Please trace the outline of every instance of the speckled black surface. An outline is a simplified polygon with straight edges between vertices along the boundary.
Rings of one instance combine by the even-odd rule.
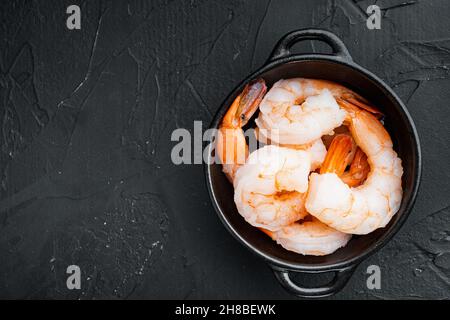
[[[0,6],[0,162],[0,298],[242,298],[269,299],[292,298],[278,284],[269,268],[232,238],[221,224],[210,203],[201,165],[172,165],[170,133],[177,127],[193,128],[194,119],[208,124],[223,99],[237,83],[263,63],[280,37],[290,30],[308,27],[321,27],[331,30],[344,40],[355,61],[375,73],[392,86],[407,105],[420,134],[424,162],[422,183],[414,210],[402,229],[387,246],[359,266],[346,288],[333,298],[343,299],[362,298],[450,298],[449,124],[450,120],[450,26],[448,1],[363,0],[359,1],[342,0],[202,1],[22,1],[3,1]],[[382,30],[367,30],[365,8],[375,2],[383,9]],[[69,4],[80,4],[82,15],[82,30],[70,31],[65,27],[66,9]],[[82,289],[70,291],[66,287],[66,266],[78,264],[82,271]],[[372,264],[380,265],[382,274],[382,290],[369,290],[366,286],[366,268]],[[303,45],[298,50],[318,50],[322,48]]]

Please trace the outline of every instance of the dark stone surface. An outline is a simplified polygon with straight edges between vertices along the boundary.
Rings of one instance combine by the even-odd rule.
[[[423,180],[414,210],[403,228],[387,246],[359,266],[346,288],[334,298],[450,298],[449,124],[450,120],[450,23],[448,1],[362,0],[298,1],[294,0],[252,1],[117,1],[2,1],[0,7],[0,116],[1,124],[0,145],[0,298],[292,298],[278,284],[268,267],[234,240],[222,226],[209,201],[201,165],[173,165],[170,160],[171,132],[178,127],[193,129],[194,119],[207,124],[229,91],[250,72],[263,64],[278,39],[290,30],[312,26],[330,29],[345,41],[355,61],[386,80],[407,104],[418,128],[424,155]],[[82,30],[69,31],[65,25],[66,9],[69,4],[79,4],[82,12]],[[382,30],[366,29],[366,7],[376,2],[383,10]],[[70,291],[66,288],[66,267],[72,264],[80,265],[82,272],[82,289]],[[371,290],[366,287],[366,268],[372,264],[380,265],[382,273],[382,290]],[[299,50],[323,50],[315,44],[301,46]]]

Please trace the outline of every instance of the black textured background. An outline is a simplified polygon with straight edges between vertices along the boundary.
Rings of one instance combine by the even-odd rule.
[[[419,131],[424,158],[423,179],[415,207],[404,227],[386,247],[360,265],[347,287],[334,298],[450,298],[449,122],[450,118],[450,9],[448,0],[318,1],[279,0],[227,1],[68,1],[1,1],[0,13],[0,298],[291,298],[277,283],[268,267],[231,237],[220,222],[209,201],[201,165],[172,165],[170,133],[179,126],[192,130],[194,119],[208,124],[221,102],[237,83],[264,62],[278,39],[290,30],[307,27],[322,27],[333,31],[344,40],[355,61],[386,80],[406,103]],[[383,9],[382,30],[366,29],[366,7],[375,3]],[[81,5],[82,30],[70,31],[66,28],[66,7],[71,4]],[[80,265],[82,272],[82,289],[70,291],[66,288],[66,267],[72,264]],[[366,289],[366,268],[372,264],[380,265],[382,273],[382,290]],[[302,45],[301,50],[318,50],[310,45]]]

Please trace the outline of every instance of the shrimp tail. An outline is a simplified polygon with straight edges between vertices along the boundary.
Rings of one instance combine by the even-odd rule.
[[[366,154],[359,148],[351,137],[345,134],[338,134],[332,141],[327,152],[326,156],[320,171],[321,174],[328,173],[336,173],[348,186],[353,187],[359,186],[361,184],[365,181],[370,171],[370,166],[368,162]],[[349,171],[345,171],[348,165],[350,165]],[[355,147],[355,151],[351,150]]]
[[[240,127],[245,126],[249,120],[257,110],[261,102],[267,91],[267,86],[264,79],[260,78],[248,84],[244,89],[241,95],[240,94],[241,98],[239,102],[239,106],[237,110],[236,118],[238,118],[240,122]]]
[[[349,171],[344,173],[341,177],[344,183],[351,187],[356,187],[362,184],[366,179],[370,171],[370,166],[367,160],[366,154],[358,147],[353,160],[350,167]]]
[[[241,128],[247,124],[249,120],[257,110],[264,96],[267,91],[267,87],[263,78],[252,81],[246,85],[243,90],[236,98],[225,115],[222,121],[222,126],[224,127],[238,129],[236,128]]]
[[[377,119],[381,119],[385,116],[384,115],[379,109],[369,104],[369,102],[363,98],[358,95],[359,96],[351,95],[347,95],[345,94],[341,97],[336,99],[339,105],[344,105],[344,109],[348,108],[348,104],[352,105],[354,107],[365,110],[370,113],[374,115]]]
[[[331,143],[324,161],[321,167],[320,172],[321,174],[328,173],[335,173],[339,176],[343,175],[345,170],[349,163],[351,158],[352,150],[354,146],[354,141],[349,135],[345,134],[337,134]]]
[[[345,96],[342,98],[336,98],[337,103],[345,110],[350,113],[354,113],[360,109],[364,110],[368,112],[374,116],[379,120],[383,119],[384,115],[380,110],[375,107],[370,105],[366,102],[360,100],[360,99],[353,97],[345,97]]]
[[[222,120],[217,137],[216,152],[223,166],[223,170],[230,182],[232,182],[236,171],[240,165],[244,164],[248,155],[248,148],[242,127],[246,125],[248,121],[257,110],[267,90],[267,87],[263,79],[258,79],[246,85],[241,93],[235,99]]]
[[[268,236],[272,239],[273,239],[275,235],[274,232],[260,227],[259,230],[266,234]]]

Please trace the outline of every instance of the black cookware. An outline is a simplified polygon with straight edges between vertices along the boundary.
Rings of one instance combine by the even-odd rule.
[[[365,97],[385,114],[385,125],[394,142],[394,147],[402,161],[404,170],[403,181],[404,193],[400,209],[387,226],[364,236],[356,236],[343,248],[330,255],[320,257],[300,255],[286,250],[246,222],[238,213],[233,200],[233,188],[224,175],[220,164],[205,164],[206,179],[212,202],[222,222],[234,237],[246,247],[264,260],[273,270],[276,277],[287,290],[300,297],[324,297],[335,293],[343,288],[360,262],[386,244],[399,229],[411,211],[418,189],[421,172],[421,156],[419,140],[414,124],[405,106],[389,86],[376,76],[354,62],[343,42],[335,35],[329,31],[317,29],[304,29],[291,32],[279,41],[266,64],[239,84],[224,101],[211,124],[211,128],[218,128],[220,121],[235,98],[249,81],[263,77],[269,87],[279,79],[297,77],[325,79],[337,82],[351,89]],[[292,280],[290,275],[295,272],[312,273],[334,272],[334,277],[329,284],[313,287],[303,287]],[[306,40],[317,40],[328,44],[332,49],[332,54],[295,54],[290,51],[294,44]],[[210,148],[208,156],[212,157]]]

